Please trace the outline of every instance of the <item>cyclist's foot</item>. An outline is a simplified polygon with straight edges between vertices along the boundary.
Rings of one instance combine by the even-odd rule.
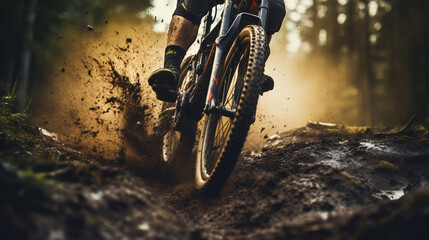
[[[266,92],[272,90],[274,87],[274,81],[272,77],[264,74],[263,76],[263,80],[261,89],[260,93],[261,95]]]
[[[176,69],[172,68],[162,68],[153,72],[149,78],[148,81],[149,84],[155,92],[158,99],[162,101],[171,102],[175,102],[177,97],[176,86],[179,73]]]

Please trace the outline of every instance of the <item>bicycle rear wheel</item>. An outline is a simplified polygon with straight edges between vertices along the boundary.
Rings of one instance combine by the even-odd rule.
[[[205,115],[198,148],[196,167],[196,186],[205,194],[211,196],[217,195],[224,185],[231,174],[244,143],[250,126],[253,122],[263,76],[266,50],[266,43],[265,32],[261,26],[250,25],[244,28],[240,33],[231,48],[226,58],[223,70],[223,75],[219,83],[217,97],[219,107],[227,109],[231,112],[235,112],[234,116],[223,116],[218,112]]]
[[[162,133],[163,138],[162,143],[162,151],[161,158],[165,164],[167,170],[173,179],[180,181],[188,181],[194,179],[194,172],[191,170],[195,168],[195,161],[193,157],[193,150],[197,126],[197,121],[188,116],[184,111],[178,111],[176,103],[165,102],[162,108],[162,112],[160,121],[164,129]],[[181,68],[181,74],[178,83],[178,93],[187,92],[189,87],[193,84],[194,77],[191,68],[192,57],[189,57],[183,61]],[[177,117],[181,118],[180,129],[175,129],[174,124]],[[182,114],[182,116],[178,116],[178,114]]]

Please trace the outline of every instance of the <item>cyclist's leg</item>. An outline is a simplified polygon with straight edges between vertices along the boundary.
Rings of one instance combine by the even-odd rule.
[[[170,24],[167,40],[167,46],[165,50],[164,63],[164,68],[158,69],[150,76],[148,81],[149,83],[157,94],[157,98],[164,101],[175,101],[177,80],[180,74],[180,65],[188,49],[196,39],[199,25],[203,16],[208,12],[212,5],[211,0],[178,0],[176,9],[173,15],[173,18]]]
[[[272,35],[280,30],[284,18],[286,13],[285,8],[284,0],[269,0],[269,8],[266,31],[268,43],[270,43],[272,38]],[[268,91],[272,90],[274,87],[274,82],[273,78],[265,74],[264,73],[263,83],[261,89],[261,94]],[[266,59],[267,60],[270,52],[268,47],[268,49]]]
[[[283,20],[286,14],[284,0],[269,0],[269,8],[266,31],[267,30],[267,35],[271,35],[279,31],[282,25]]]

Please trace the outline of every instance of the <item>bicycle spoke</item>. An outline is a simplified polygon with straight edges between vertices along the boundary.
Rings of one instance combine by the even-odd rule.
[[[217,133],[215,137],[219,139],[223,139],[226,132],[229,132],[229,127],[230,127],[232,122],[231,119],[227,118],[227,123],[223,124],[221,128],[221,130],[220,128],[218,132],[217,130]],[[221,134],[222,134],[222,137],[221,138],[217,137]],[[219,143],[221,141],[218,141],[218,145]]]
[[[216,133],[214,137],[215,138],[214,142],[214,146],[217,146],[219,143],[219,141],[217,137],[219,131],[223,130],[218,128],[220,127],[218,126],[222,126],[222,117],[220,117],[218,122],[217,124]]]
[[[222,152],[223,146],[225,143],[225,141],[221,141],[221,140],[225,140],[224,138],[227,132],[230,132],[228,131],[224,131],[221,137],[217,137],[218,139],[219,145],[216,145],[216,151],[213,152],[212,155],[213,158],[211,159],[218,159],[220,156]],[[211,164],[211,169],[213,169],[216,162],[217,161],[213,161]],[[228,125],[230,125],[229,123]]]
[[[224,139],[226,134],[227,133],[228,133],[232,124],[232,122],[228,117],[228,122],[225,124],[224,125],[222,128],[222,130],[226,129],[224,130],[226,131],[221,131],[222,135],[221,135],[220,139],[225,140],[227,139]],[[222,141],[223,144],[226,141]]]

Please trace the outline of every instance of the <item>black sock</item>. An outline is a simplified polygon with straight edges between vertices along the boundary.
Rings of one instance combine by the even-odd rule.
[[[167,46],[165,50],[164,65],[165,68],[174,68],[177,72],[178,70],[179,72],[181,63],[186,53],[186,51],[182,48],[178,46],[172,45],[168,46]]]

